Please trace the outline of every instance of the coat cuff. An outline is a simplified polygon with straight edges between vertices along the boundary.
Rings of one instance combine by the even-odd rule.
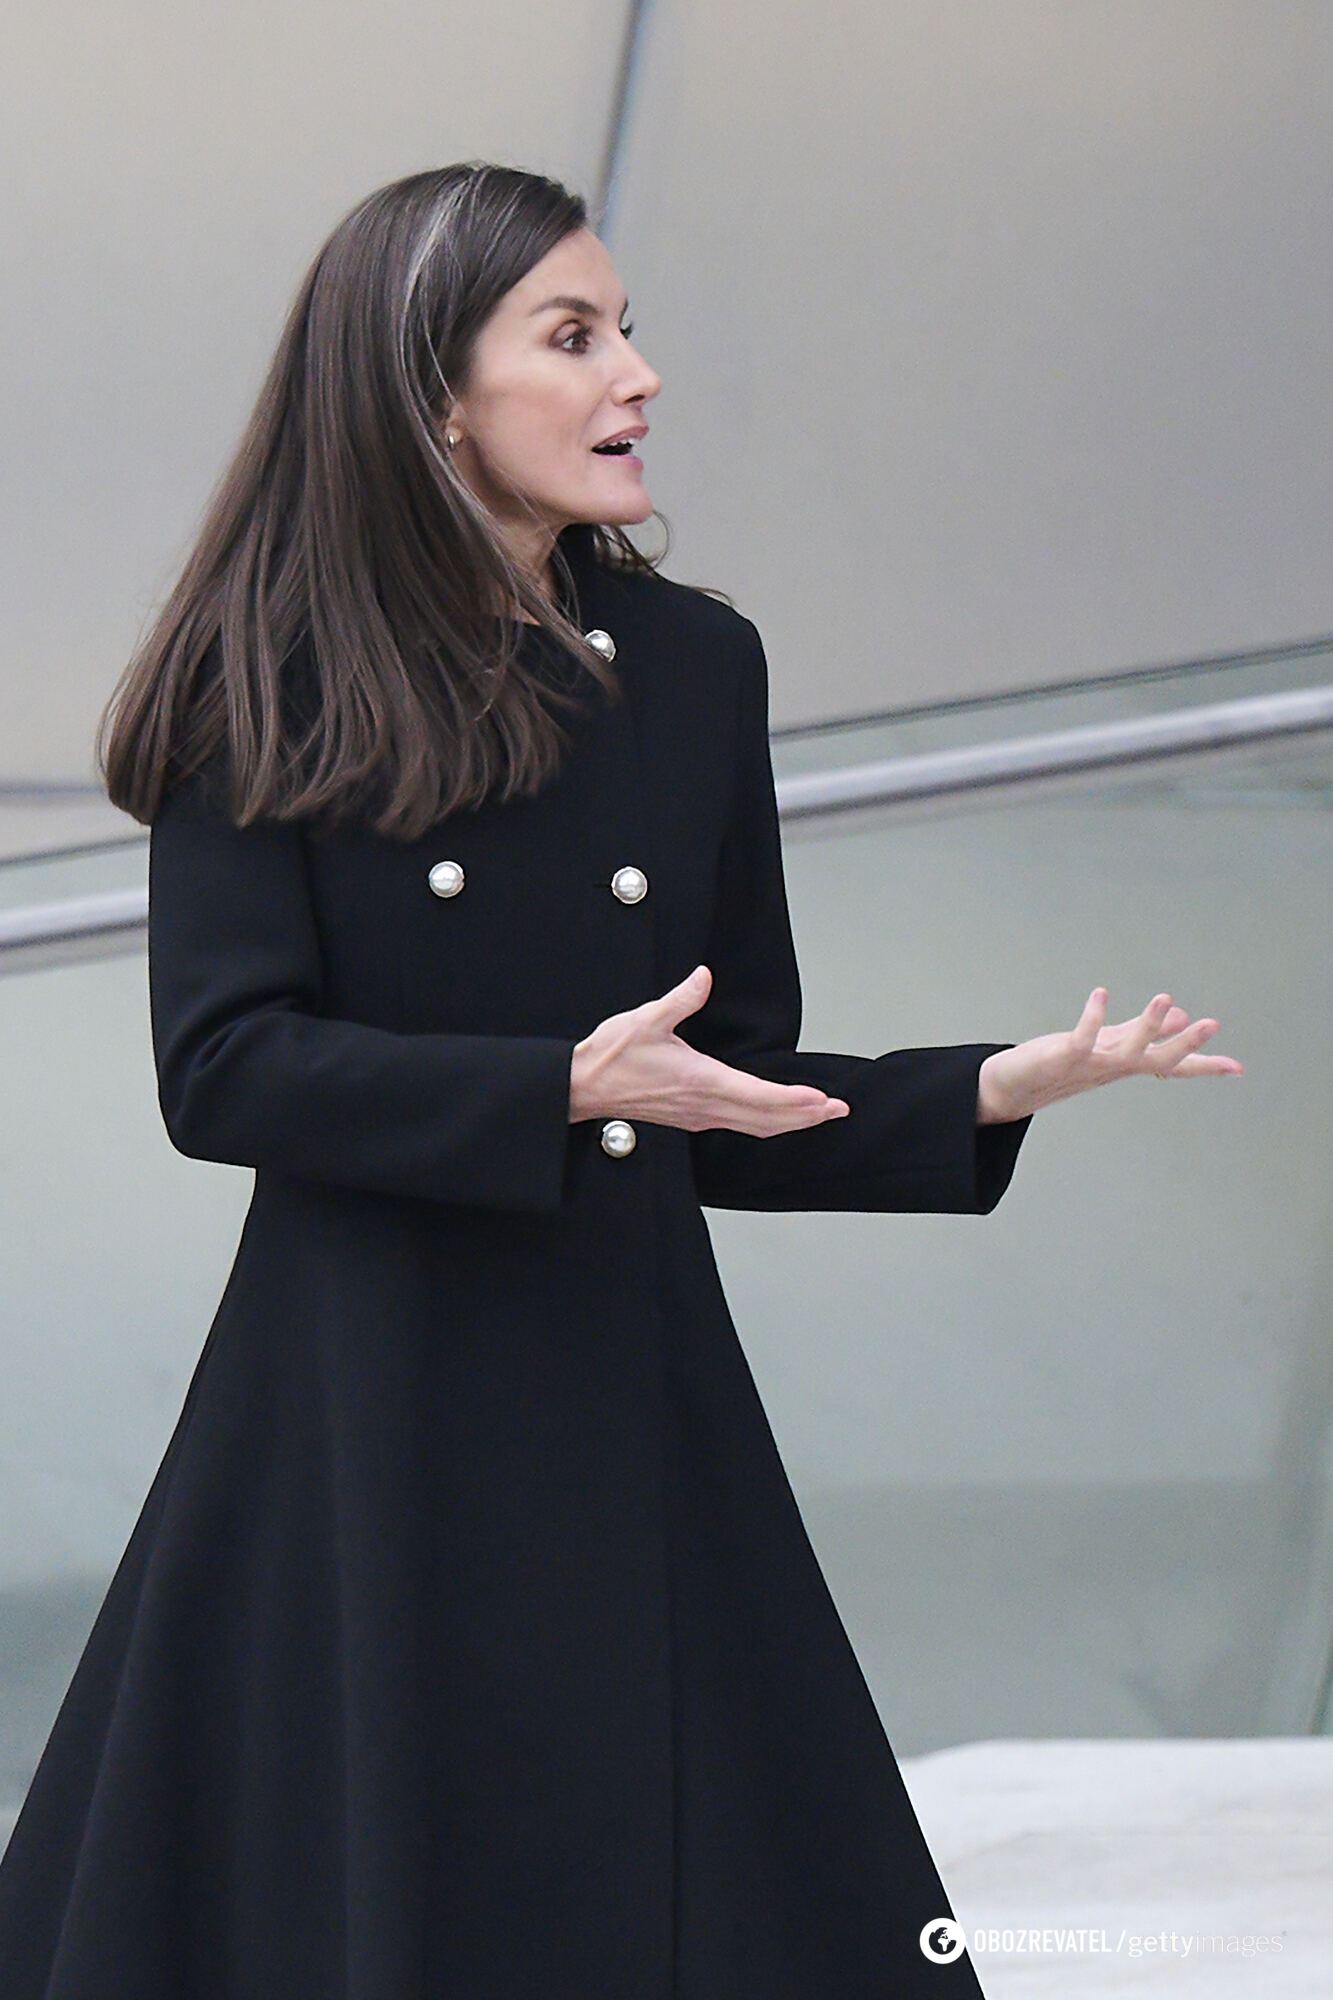
[[[439,1199],[446,1202],[471,1201],[486,1206],[532,1213],[550,1213],[562,1208],[569,1190],[570,1140],[573,1129],[569,1118],[571,1064],[577,1037],[524,1036],[468,1037],[474,1059],[490,1080],[484,1101],[478,1108],[486,1129],[475,1134],[475,1145],[468,1146],[467,1135],[451,1129],[441,1145]],[[457,1184],[460,1140],[476,1171],[473,1186],[462,1196]],[[444,1061],[444,1101],[453,1075],[452,1036],[442,1036]]]
[[[1011,1183],[1020,1149],[1033,1119],[1031,1114],[1017,1120],[981,1125],[976,1121],[980,1068],[988,1056],[1015,1045],[1003,1044],[966,1044],[930,1051],[945,1067],[937,1079],[940,1092],[940,1153],[936,1165],[921,1168],[915,1176],[917,1199],[910,1204],[924,1212],[986,1215],[993,1211]]]

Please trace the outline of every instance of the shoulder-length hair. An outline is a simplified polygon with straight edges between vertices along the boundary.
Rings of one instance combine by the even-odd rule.
[[[250,420],[211,498],[176,585],[124,669],[97,729],[96,757],[111,802],[150,824],[170,783],[220,758],[228,773],[232,819],[345,818],[374,800],[373,830],[405,840],[492,794],[536,793],[558,767],[566,736],[547,704],[573,705],[571,692],[539,685],[519,660],[524,611],[618,700],[618,676],[508,552],[491,513],[452,468],[441,437],[443,413],[466,392],[477,335],[500,298],[587,216],[585,200],[548,177],[472,160],[408,176],[371,192],[336,226],[301,281]],[[652,574],[656,565],[618,527],[582,524],[595,560]],[[562,599],[571,575],[559,541],[551,557]]]

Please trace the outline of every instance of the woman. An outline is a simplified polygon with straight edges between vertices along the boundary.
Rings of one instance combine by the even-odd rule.
[[[256,1169],[235,1264],[157,1475],[64,1699],[0,1871],[4,2000],[824,2000],[980,1991],[961,1945],[930,1964],[918,1938],[950,1913],[874,1706],[809,1544],[724,1299],[700,1207],[990,1213],[1006,1188],[1035,1107],[1123,1074],[1239,1068],[1189,1053],[1217,1027],[1158,1003],[1105,1032],[1100,988],[1072,1034],[864,1056],[797,1051],[801,1012],[768,750],[766,658],[755,626],[724,601],[661,576],[620,531],[651,513],[639,461],[603,449],[615,434],[639,435],[660,381],[631,344],[615,272],[578,199],[540,176],[469,162],[378,189],[337,227],[301,287],[256,411],[173,596],[122,681],[105,769],[110,797],[152,828],[149,951],[153,1038],[165,1125],[182,1153]]]

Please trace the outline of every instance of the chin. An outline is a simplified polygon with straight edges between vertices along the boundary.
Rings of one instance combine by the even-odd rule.
[[[576,509],[573,505],[560,511],[559,517],[565,525],[578,522],[602,525],[631,525],[650,519],[654,504],[644,488],[626,495],[617,503],[605,497],[596,503],[586,502]]]
[[[632,524],[648,519],[653,511],[653,504],[645,488],[641,487],[637,492],[626,495],[619,505],[604,504],[597,518],[609,524]]]

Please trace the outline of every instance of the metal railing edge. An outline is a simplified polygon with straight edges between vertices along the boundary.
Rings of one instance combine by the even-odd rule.
[[[1165,714],[996,741],[989,744],[886,759],[827,772],[800,774],[775,781],[780,818],[791,821],[928,797],[945,797],[1067,774],[1151,763],[1182,754],[1236,747],[1283,736],[1313,734],[1333,728],[1333,683],[1316,688],[1250,697]],[[0,912],[0,971],[17,969],[16,956],[98,937],[114,938],[147,926],[147,887],[113,891]]]

